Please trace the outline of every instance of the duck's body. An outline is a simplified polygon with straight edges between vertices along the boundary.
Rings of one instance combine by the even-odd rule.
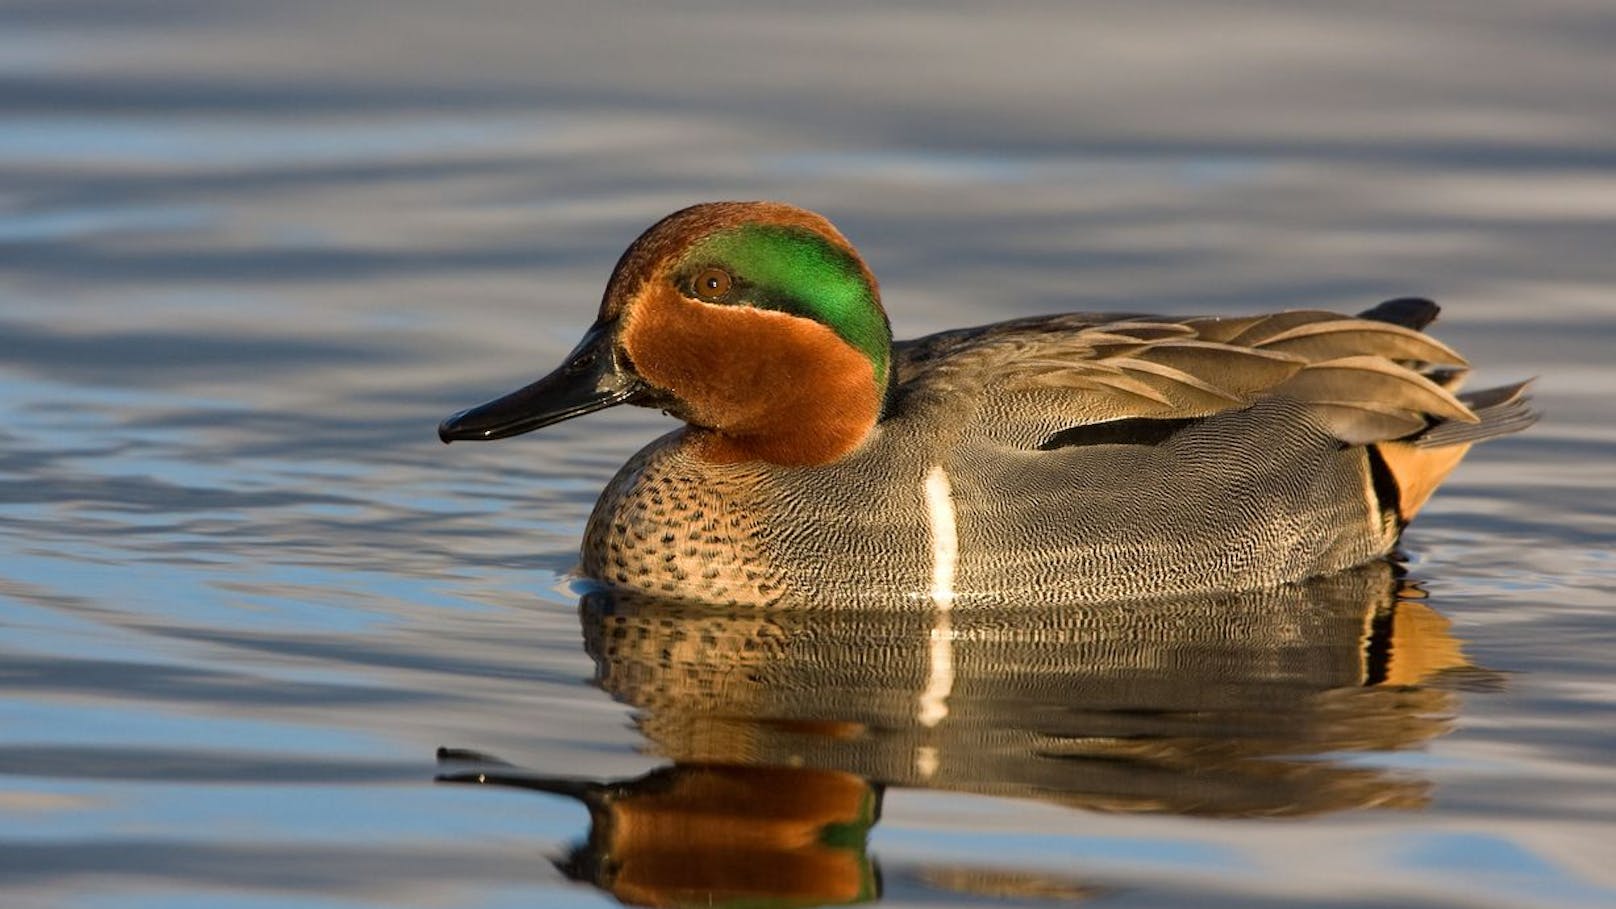
[[[625,400],[665,408],[691,424],[652,443],[620,470],[598,501],[583,542],[583,570],[610,586],[693,600],[764,605],[1108,600],[1261,588],[1340,570],[1388,554],[1407,520],[1474,441],[1522,428],[1534,419],[1516,386],[1454,398],[1464,361],[1418,331],[1437,311],[1426,301],[1396,300],[1355,318],[1311,311],[1224,319],[1079,314],[1025,319],[892,344],[869,272],[834,228],[809,212],[769,203],[718,203],[677,212],[644,234],[618,264],[596,326],[565,367],[533,386],[445,422],[444,438],[498,438]]]

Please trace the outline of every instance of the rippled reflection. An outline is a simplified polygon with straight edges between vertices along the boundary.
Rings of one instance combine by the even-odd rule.
[[[1221,817],[1296,816],[1370,807],[1420,808],[1430,799],[1427,779],[1350,759],[1350,752],[1413,749],[1448,730],[1457,705],[1452,686],[1489,677],[1468,663],[1448,624],[1391,565],[1381,563],[1293,588],[1212,598],[1055,609],[1035,606],[954,612],[720,611],[619,594],[591,593],[579,604],[585,640],[601,688],[631,707],[650,748],[673,763],[639,778],[600,783],[485,767],[449,773],[446,780],[507,785],[574,796],[591,808],[591,834],[560,867],[631,904],[656,905],[781,898],[796,903],[846,903],[877,897],[879,877],[865,847],[886,787],[916,787],[1040,800],[1081,809]],[[929,886],[988,895],[1084,893],[1082,883],[1024,879],[1007,870],[928,874]],[[477,754],[448,752],[448,761],[479,761]]]

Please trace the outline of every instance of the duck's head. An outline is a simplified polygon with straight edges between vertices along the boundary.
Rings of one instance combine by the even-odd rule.
[[[890,378],[891,334],[874,277],[847,240],[824,217],[792,206],[769,202],[719,202],[693,206],[666,217],[642,234],[621,257],[607,286],[596,321],[558,369],[534,383],[491,402],[455,414],[438,427],[442,441],[505,438],[622,403],[661,408],[691,425],[699,454],[717,461],[759,460],[788,465],[814,465],[837,460],[860,446],[878,421]]]

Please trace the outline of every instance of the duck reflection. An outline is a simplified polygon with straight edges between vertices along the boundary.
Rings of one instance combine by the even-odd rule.
[[[506,768],[445,774],[445,780],[502,784],[570,795],[590,806],[591,836],[561,867],[636,905],[773,901],[791,905],[850,903],[875,898],[880,885],[865,846],[886,786],[918,787],[1041,800],[1090,810],[1173,813],[1213,817],[1296,816],[1374,806],[1417,809],[1430,797],[1427,780],[1330,756],[1416,747],[1448,729],[1454,709],[1453,681],[1476,677],[1445,621],[1392,566],[1382,563],[1285,589],[1220,597],[1081,607],[940,611],[723,611],[612,593],[590,593],[579,605],[586,647],[596,664],[599,687],[631,707],[650,748],[673,764],[638,779],[601,783],[536,775]],[[985,895],[1086,892],[1082,885],[1030,878],[999,870],[951,870],[930,883]]]

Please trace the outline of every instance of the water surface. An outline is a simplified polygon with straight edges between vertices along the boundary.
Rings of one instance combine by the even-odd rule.
[[[222,3],[56,0],[0,6],[0,890],[7,906],[274,907],[608,905],[766,892],[797,901],[939,905],[1591,907],[1616,903],[1609,842],[1616,830],[1615,432],[1616,381],[1616,87],[1608,59],[1616,18],[1602,2],[1434,4],[1393,13],[1378,3],[1023,3],[986,16],[968,4]],[[1473,359],[1482,385],[1536,375],[1542,424],[1474,452],[1407,535],[1408,578],[1375,569],[1287,595],[1093,612],[962,616],[944,655],[925,616],[751,617],[584,598],[567,577],[593,496],[623,460],[670,424],[654,412],[608,412],[499,445],[438,445],[437,420],[548,370],[584,330],[615,256],[650,221],[693,200],[780,197],[828,213],[871,261],[899,336],[1052,310],[1251,311],[1306,306],[1358,310],[1390,295],[1429,294],[1446,306],[1438,334]]]

